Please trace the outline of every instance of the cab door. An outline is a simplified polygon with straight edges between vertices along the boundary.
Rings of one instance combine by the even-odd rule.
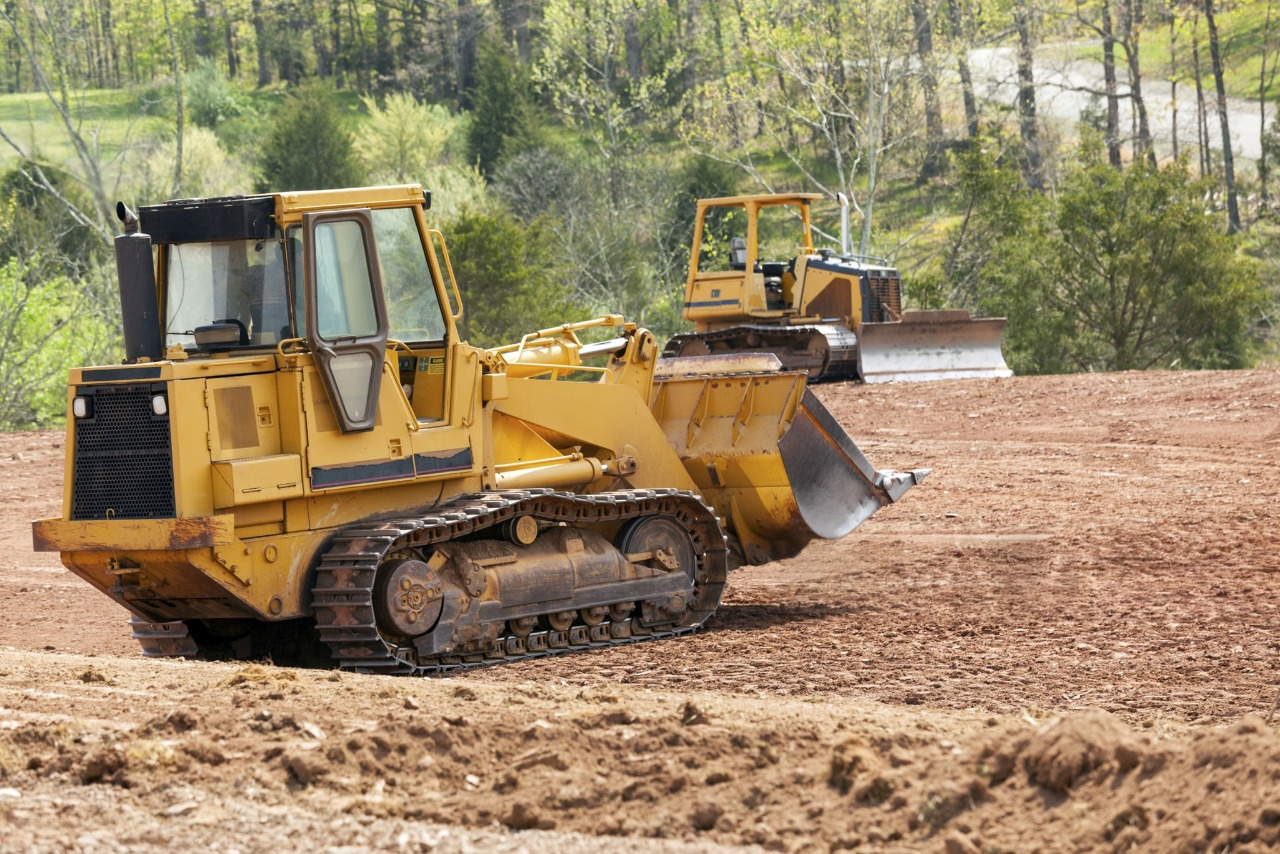
[[[342,433],[366,432],[375,427],[388,333],[388,325],[371,211],[364,209],[304,214],[304,280],[306,284],[306,338]]]

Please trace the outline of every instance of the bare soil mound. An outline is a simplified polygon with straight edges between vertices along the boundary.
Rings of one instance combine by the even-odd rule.
[[[934,468],[931,478],[841,542],[816,544],[795,559],[737,571],[708,630],[697,635],[422,680],[138,658],[120,609],[30,547],[29,520],[60,512],[63,438],[54,432],[0,435],[0,591],[11,606],[0,626],[0,816],[6,849],[161,851],[183,846],[229,849],[598,850],[603,837],[642,851],[754,846],[780,850],[1261,850],[1280,841],[1280,737],[1268,722],[1280,684],[1280,525],[1280,372],[1140,373],[881,386],[822,385],[819,394],[877,466]]]

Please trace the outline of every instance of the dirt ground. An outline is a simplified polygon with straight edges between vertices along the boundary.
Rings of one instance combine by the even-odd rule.
[[[1280,843],[1280,713],[1269,724],[1280,690],[1280,370],[1218,373],[1138,373],[878,386],[819,386],[819,395],[878,467],[933,467],[930,478],[842,541],[815,544],[797,558],[734,572],[718,615],[697,635],[422,680],[235,664],[141,660],[120,609],[30,546],[29,520],[59,514],[63,448],[60,433],[0,435],[0,595],[9,604],[0,631],[0,850],[165,851],[188,847],[224,851],[597,851],[602,844],[640,851],[709,851],[746,846],[772,850],[977,851],[1253,851]]]

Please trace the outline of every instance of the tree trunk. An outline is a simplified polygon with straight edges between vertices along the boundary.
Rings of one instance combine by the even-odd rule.
[[[1042,156],[1038,131],[1036,101],[1033,66],[1033,47],[1030,16],[1030,11],[1022,2],[1015,8],[1014,21],[1018,36],[1017,72],[1019,81],[1017,103],[1021,136],[1025,150],[1025,180],[1031,189],[1042,190],[1044,186],[1042,171]]]
[[[698,50],[697,26],[700,19],[698,0],[686,0],[685,7],[685,20],[683,44],[685,48],[685,61],[682,76],[682,93],[696,93],[697,76],[696,71],[700,58]],[[697,109],[695,99],[688,100],[691,109]]]
[[[257,84],[259,88],[270,85],[273,78],[270,60],[270,55],[267,30],[263,14],[262,0],[251,0],[252,22],[255,38],[256,56],[258,69],[257,78]]]
[[[340,0],[331,0],[329,13],[330,17],[329,49],[333,59],[335,85],[340,88],[344,86],[346,64],[342,53],[343,49],[342,26],[342,12]]]
[[[911,8],[915,29],[917,53],[920,64],[920,78],[925,110],[926,140],[925,159],[920,173],[923,180],[938,174],[943,141],[942,116],[938,98],[936,72],[934,61],[932,23],[930,13],[925,0],[911,0]]]
[[[521,62],[527,65],[532,61],[532,41],[529,23],[529,0],[513,0],[515,33],[516,45]]]
[[[193,5],[193,37],[196,56],[203,59],[212,59],[214,51],[213,44],[214,42],[207,5],[203,0],[197,0]]]
[[[114,29],[111,6],[110,2],[103,2],[101,6],[101,24],[104,35],[109,72],[108,77],[108,85],[117,87],[121,85],[119,65],[119,58]]]
[[[1104,84],[1106,95],[1106,142],[1110,164],[1117,169],[1122,168],[1122,161],[1119,137],[1119,104],[1115,64],[1115,41],[1109,0],[1103,0],[1101,10],[1101,26],[1103,38],[1103,60]]]
[[[349,27],[351,47],[347,50],[353,57],[351,69],[354,73],[360,90],[367,91],[373,90],[372,77],[372,56],[359,11],[354,0],[348,0],[344,5],[344,17]]]
[[[1172,153],[1175,160],[1179,157],[1178,119],[1177,87],[1179,80],[1177,68],[1177,55],[1176,46],[1177,20],[1176,7],[1170,7],[1169,36],[1170,71],[1172,126]]]
[[[458,17],[457,28],[457,81],[458,103],[463,110],[471,109],[470,94],[475,82],[475,70],[477,58],[476,44],[479,33],[479,12],[471,0],[457,0]]]
[[[224,10],[223,14],[224,46],[226,52],[227,74],[228,79],[235,79],[239,72],[239,59],[237,47],[234,35],[234,29],[229,14]]]
[[[742,0],[734,0],[735,11],[738,19],[740,36],[744,46],[749,40],[749,28],[746,18]],[[754,136],[759,137],[763,132],[766,124],[764,103],[762,97],[758,94],[756,102],[757,119]],[[748,63],[748,70],[752,85],[752,91],[759,94],[762,90],[755,63]]]
[[[1222,134],[1224,175],[1228,206],[1228,234],[1234,234],[1242,229],[1235,184],[1234,163],[1229,127],[1226,96],[1219,40],[1213,9],[1213,0],[1204,0],[1205,17],[1209,33],[1209,42],[1211,61],[1217,96],[1217,106]]]
[[[17,35],[15,33],[4,40],[5,49],[3,55],[12,59],[5,62],[6,70],[5,90],[9,95],[22,90],[22,74],[23,64]],[[17,22],[18,8],[17,0],[9,0],[3,4],[3,12],[6,22]]]
[[[634,6],[626,13],[623,24],[624,47],[629,78],[634,84],[639,84],[643,71],[641,61],[641,42],[637,17],[637,10]]]
[[[1143,154],[1154,167],[1156,159],[1145,102],[1142,92],[1142,79],[1139,58],[1139,46],[1142,24],[1142,0],[1126,0],[1124,24],[1124,42],[1129,74],[1130,96],[1133,103],[1138,125],[1135,147],[1135,159]]]
[[[375,88],[379,91],[385,91],[395,72],[395,64],[392,49],[390,18],[390,10],[386,3],[378,2],[375,6],[374,24],[375,28],[374,39],[375,39],[374,56]]]
[[[977,104],[967,57],[967,52],[970,42],[965,28],[958,0],[947,0],[950,18],[953,31],[952,38],[958,46],[956,52],[957,68],[961,83],[968,139],[975,139],[979,132],[979,120]]]
[[[1205,101],[1202,82],[1202,72],[1198,47],[1198,23],[1199,17],[1198,10],[1193,21],[1193,40],[1192,44],[1193,70],[1196,93],[1197,131],[1197,139],[1200,155],[1200,178],[1207,177],[1210,171],[1210,152],[1208,140],[1207,112],[1205,108]]]
[[[181,195],[183,168],[184,120],[182,77],[177,43],[171,19],[168,0],[164,0],[162,5],[165,24],[169,39],[172,61],[176,101],[176,119],[175,123],[176,149],[172,196],[177,197]]]
[[[867,90],[867,114],[871,123],[868,134],[868,142],[866,154],[867,182],[866,200],[863,208],[863,220],[859,244],[859,254],[865,256],[869,253],[873,221],[874,202],[878,173],[881,133],[883,129],[888,99],[888,81],[886,76],[883,92],[877,92],[874,78],[868,81]]]
[[[323,80],[331,78],[333,74],[333,58],[329,51],[329,43],[326,30],[322,25],[320,0],[307,0],[309,8],[310,25],[307,29],[312,45],[312,50],[315,56],[315,76]]]
[[[1276,64],[1273,60],[1270,80],[1267,75],[1267,65],[1269,54],[1267,47],[1271,42],[1271,35],[1273,15],[1273,1],[1268,0],[1266,17],[1262,41],[1258,95],[1260,118],[1260,155],[1257,171],[1260,188],[1260,206],[1262,210],[1268,210],[1270,206],[1268,148],[1266,141],[1266,94],[1270,83],[1274,81]]]

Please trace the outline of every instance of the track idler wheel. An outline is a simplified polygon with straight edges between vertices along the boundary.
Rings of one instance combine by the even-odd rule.
[[[649,565],[670,572],[678,571],[687,574],[692,588],[697,576],[697,553],[693,542],[685,528],[673,520],[660,516],[650,516],[637,519],[628,525],[619,536],[618,547],[632,563]],[[659,600],[647,600],[641,603],[642,622],[649,625],[678,622],[692,603],[693,597],[677,593]]]
[[[426,562],[413,558],[394,558],[379,568],[373,599],[378,628],[385,637],[401,641],[424,634],[434,627],[442,612],[443,600],[440,576]]]

